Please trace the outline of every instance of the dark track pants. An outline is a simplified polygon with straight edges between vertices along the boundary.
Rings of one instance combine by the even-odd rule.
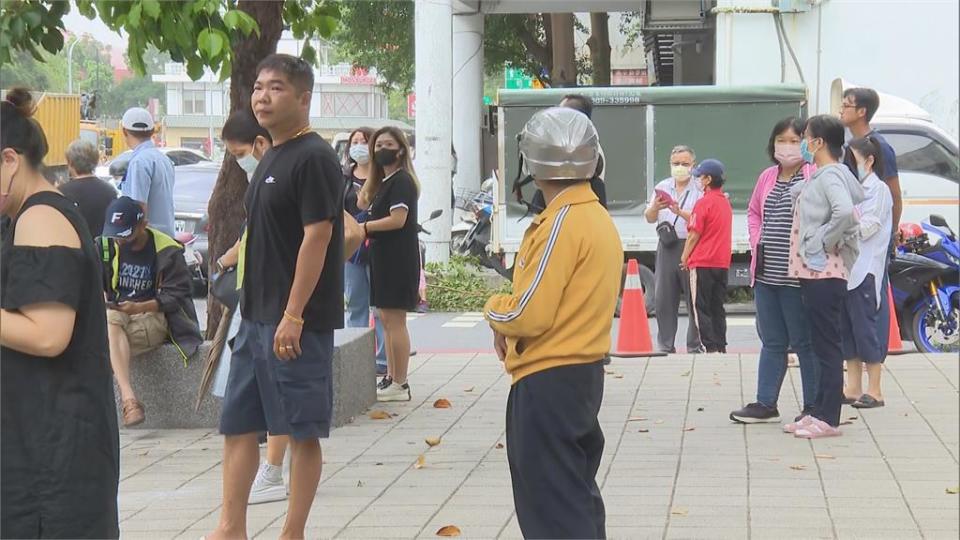
[[[727,342],[726,337],[727,327],[724,303],[726,296],[728,277],[728,270],[721,268],[696,268],[690,270],[690,289],[696,313],[696,324],[699,330],[701,341],[707,353],[720,352],[725,353]]]
[[[538,372],[523,378],[511,387],[507,405],[506,420],[507,449],[517,516],[523,536],[528,539],[561,538],[605,538],[605,508],[596,479],[604,445],[604,437],[597,418],[603,395],[604,373],[602,360],[591,364],[558,367]]]
[[[847,294],[847,281],[842,279],[824,279],[814,280],[800,279],[802,299],[809,319],[813,349],[820,362],[819,382],[813,416],[835,427],[839,426],[843,394],[843,355],[841,343],[841,319],[843,311],[843,304]]]

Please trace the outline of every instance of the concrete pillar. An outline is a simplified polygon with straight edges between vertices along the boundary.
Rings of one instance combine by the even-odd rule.
[[[449,258],[450,231],[452,223],[451,197],[452,91],[452,0],[415,0],[415,60],[416,64],[415,89],[417,105],[416,128],[416,153],[415,166],[422,188],[418,209],[420,222],[424,221],[433,210],[443,210],[441,217],[424,226],[432,233],[422,237],[426,244],[426,260],[430,262],[446,262]]]
[[[481,132],[483,108],[484,66],[483,38],[484,32],[484,15],[480,13],[466,13],[453,15],[453,95],[457,97],[453,102],[453,144],[458,156],[457,173],[454,179],[455,187],[478,191],[484,175],[490,171],[481,171]]]

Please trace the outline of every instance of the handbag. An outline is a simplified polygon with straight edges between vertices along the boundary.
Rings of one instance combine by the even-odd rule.
[[[237,287],[237,274],[235,266],[225,270],[215,277],[211,285],[210,291],[212,296],[218,300],[223,306],[233,311],[238,307],[240,292]]]
[[[680,216],[677,215],[672,224],[666,221],[659,223],[656,228],[659,239],[662,246],[667,248],[675,246],[680,240],[676,230],[675,226]],[[689,194],[689,190],[688,188],[678,206],[681,210]]]

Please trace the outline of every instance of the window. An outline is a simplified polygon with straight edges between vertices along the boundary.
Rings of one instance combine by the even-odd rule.
[[[183,90],[183,95],[182,114],[188,115],[193,114],[206,114],[205,99],[205,92],[202,90]]]
[[[204,161],[210,161],[203,157],[192,152],[180,151],[172,151],[167,153],[167,155],[171,160],[175,166],[195,164]],[[202,141],[200,144],[202,150],[203,143]]]
[[[896,151],[898,170],[921,172],[946,178],[956,182],[960,181],[960,167],[957,156],[949,151],[945,146],[929,137],[919,133],[891,132],[885,132],[881,131],[884,137]]]
[[[199,138],[195,137],[183,137],[180,141],[180,146],[200,151],[202,152],[204,149],[204,145],[206,144],[207,138],[203,137]]]

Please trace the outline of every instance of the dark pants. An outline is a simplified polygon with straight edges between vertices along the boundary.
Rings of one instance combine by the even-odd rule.
[[[604,437],[597,417],[603,397],[604,373],[601,361],[589,364],[552,368],[524,377],[511,387],[507,405],[506,418],[507,450],[518,522],[524,537],[529,539],[556,538],[605,538],[605,507],[595,478],[600,465],[604,443]]]
[[[690,290],[694,300],[696,324],[699,330],[701,341],[707,352],[726,352],[726,334],[727,328],[724,304],[726,293],[728,274],[728,270],[721,268],[697,268],[690,271]]]
[[[776,407],[787,368],[785,357],[789,346],[798,353],[802,382],[803,410],[811,410],[816,400],[819,364],[812,347],[808,319],[804,311],[800,288],[795,287],[771,285],[757,281],[754,288],[757,326],[761,341],[758,372],[757,402],[769,407]]]
[[[819,382],[813,416],[835,427],[839,426],[843,392],[843,356],[841,344],[841,319],[843,311],[843,304],[846,297],[846,279],[830,279],[812,280],[800,279],[801,291],[804,306],[809,320],[814,351],[820,363]]]

